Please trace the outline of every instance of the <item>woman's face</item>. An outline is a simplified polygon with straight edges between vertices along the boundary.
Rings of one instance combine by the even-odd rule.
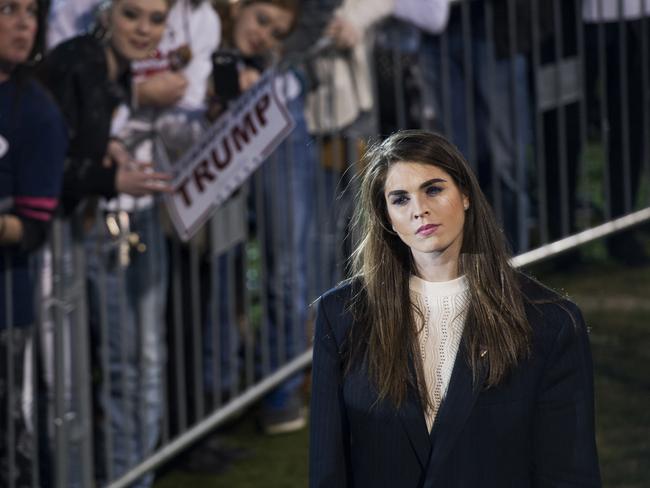
[[[462,243],[465,212],[469,205],[469,198],[462,193],[449,174],[437,166],[412,162],[397,162],[388,169],[384,190],[389,219],[393,229],[404,243],[409,247],[417,264],[423,263],[428,258],[444,255],[452,259],[458,259]]]
[[[233,30],[233,42],[236,48],[245,56],[263,55],[276,48],[289,32],[294,18],[294,12],[269,3],[259,2],[242,7],[238,5],[234,5],[233,16],[234,23]]]
[[[107,19],[111,45],[120,56],[127,60],[137,60],[149,57],[157,46],[165,29],[168,10],[168,3],[164,0],[113,0],[113,4],[108,13]]]
[[[32,50],[37,30],[38,23],[37,18],[38,8],[36,0],[0,0],[0,62],[4,65],[12,68],[16,65],[27,61]]]

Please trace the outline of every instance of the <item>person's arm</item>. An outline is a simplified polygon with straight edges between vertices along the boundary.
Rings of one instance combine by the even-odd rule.
[[[312,387],[310,409],[310,488],[345,488],[349,486],[348,473],[349,434],[342,396],[342,375],[339,352],[322,299],[318,307],[315,329],[312,375]]]
[[[359,32],[362,37],[367,30],[380,21],[392,15],[394,8],[395,0],[344,0],[341,7],[337,10],[335,16],[339,17],[352,24]]]
[[[49,228],[50,221],[27,218],[11,214],[4,214],[0,216],[0,248],[5,247],[10,247],[15,248],[23,252],[32,252],[42,245],[46,238]]]
[[[295,28],[283,44],[283,59],[290,65],[294,65],[304,60],[305,52],[313,48],[316,43],[320,40],[322,34],[330,21],[333,13],[340,3],[340,1],[332,0],[305,0],[301,2],[300,13]]]
[[[331,38],[339,49],[351,49],[358,45],[364,37],[368,29],[378,22],[392,14],[394,9],[394,0],[344,0],[343,4],[335,13],[328,24],[324,32],[325,36]]]
[[[188,86],[188,81],[185,75],[182,73],[166,70],[149,76],[143,80],[137,81],[134,85],[134,95],[136,106],[147,106],[160,108],[164,108],[172,106],[179,102],[184,96]]]
[[[87,115],[84,111],[89,102],[86,91],[92,88],[87,86],[89,82],[96,82],[91,73],[99,67],[104,58],[91,60],[85,65],[74,59],[72,53],[77,45],[70,45],[53,50],[44,60],[38,71],[39,78],[53,96],[64,117],[70,138],[70,144],[80,140],[83,144],[83,134],[90,129],[84,125],[88,124]],[[63,176],[62,197],[73,201],[80,200],[89,195],[97,195],[111,198],[115,196],[116,167],[103,165],[103,154],[94,158],[85,155],[67,154]],[[84,45],[80,45],[80,52],[85,56],[89,51]],[[104,115],[110,118],[110,113]],[[93,130],[102,130],[98,127]]]
[[[22,252],[29,252],[35,250],[45,241],[54,212],[58,205],[58,198],[61,188],[63,167],[67,146],[67,140],[65,126],[63,119],[53,103],[43,95],[39,120],[35,120],[31,128],[33,134],[38,134],[37,138],[23,139],[18,150],[20,164],[15,170],[15,181],[12,214],[7,214],[0,217],[0,244],[5,245],[17,245]]]
[[[21,242],[24,230],[22,222],[19,218],[12,214],[2,214],[0,217],[0,246],[10,246],[15,245]]]
[[[537,397],[533,436],[534,462],[533,470],[534,486],[538,488],[577,487],[600,487],[601,483],[595,438],[594,413],[593,369],[588,334],[580,311],[574,304],[566,304],[567,310],[556,306],[547,321],[561,321],[561,326],[546,362]]]
[[[100,157],[84,155],[67,155],[63,177],[62,198],[74,203],[88,196],[101,196],[112,199],[120,191],[135,196],[169,191],[170,175],[154,172],[144,165],[119,164],[121,158],[112,152],[108,142]],[[54,51],[46,58],[40,71],[41,78],[56,100],[64,115],[73,140],[83,144],[83,134],[89,131],[87,114],[82,110],[88,105],[90,96],[85,85],[90,81],[96,81],[92,74],[92,69],[71,59],[69,50],[60,49]],[[100,132],[105,129],[108,135],[111,114],[101,114],[109,120],[96,119],[97,127],[92,129]],[[93,59],[97,68],[104,58]]]
[[[190,13],[190,24],[193,31],[201,32],[201,36],[193,36],[191,44],[191,58],[188,64],[180,71],[169,70],[151,75],[135,83],[135,101],[137,106],[149,106],[161,108],[171,107],[179,103],[190,108],[202,107],[206,100],[206,86],[212,70],[212,54],[218,47],[221,36],[221,26],[220,21],[209,2],[204,2]]]

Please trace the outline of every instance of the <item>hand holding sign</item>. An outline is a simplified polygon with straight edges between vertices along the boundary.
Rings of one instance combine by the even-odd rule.
[[[126,193],[135,197],[139,197],[155,193],[166,193],[172,191],[172,187],[170,184],[172,178],[170,174],[153,171],[151,163],[135,163],[137,164],[120,166],[116,173],[116,190],[120,193]]]
[[[110,167],[115,164],[121,166],[129,164],[132,160],[132,156],[120,140],[111,138],[107,147],[106,154],[103,159],[103,167]]]
[[[277,96],[274,73],[267,73],[261,80],[247,91],[202,135],[200,139],[174,166],[181,168],[174,180],[173,193],[166,195],[165,199],[176,230],[183,240],[188,240],[210,216],[262,163],[292,130],[293,122],[284,102]]]

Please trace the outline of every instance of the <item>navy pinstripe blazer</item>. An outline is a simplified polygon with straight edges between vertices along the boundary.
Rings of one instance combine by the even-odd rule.
[[[487,390],[472,388],[472,375],[461,346],[455,363],[447,393],[430,434],[416,392],[411,390],[407,400],[398,410],[385,400],[373,406],[377,397],[363,364],[344,375],[341,352],[353,321],[347,308],[354,286],[348,283],[329,292],[320,299],[315,330],[310,435],[310,488],[434,488],[528,488],[600,487],[601,483],[594,434],[593,385],[592,365],[587,332],[579,309],[553,292],[522,275],[521,284],[526,299],[526,312],[533,331],[531,358],[519,364],[502,385]]]

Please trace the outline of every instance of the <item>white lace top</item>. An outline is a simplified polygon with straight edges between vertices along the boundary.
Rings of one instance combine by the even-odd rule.
[[[469,292],[466,278],[463,276],[447,282],[429,282],[412,275],[410,282],[411,297],[425,317],[422,325],[419,315],[415,313],[415,320],[417,326],[426,385],[433,407],[431,411],[425,413],[427,427],[430,432],[441,403],[446,393],[463,332],[469,301]]]

